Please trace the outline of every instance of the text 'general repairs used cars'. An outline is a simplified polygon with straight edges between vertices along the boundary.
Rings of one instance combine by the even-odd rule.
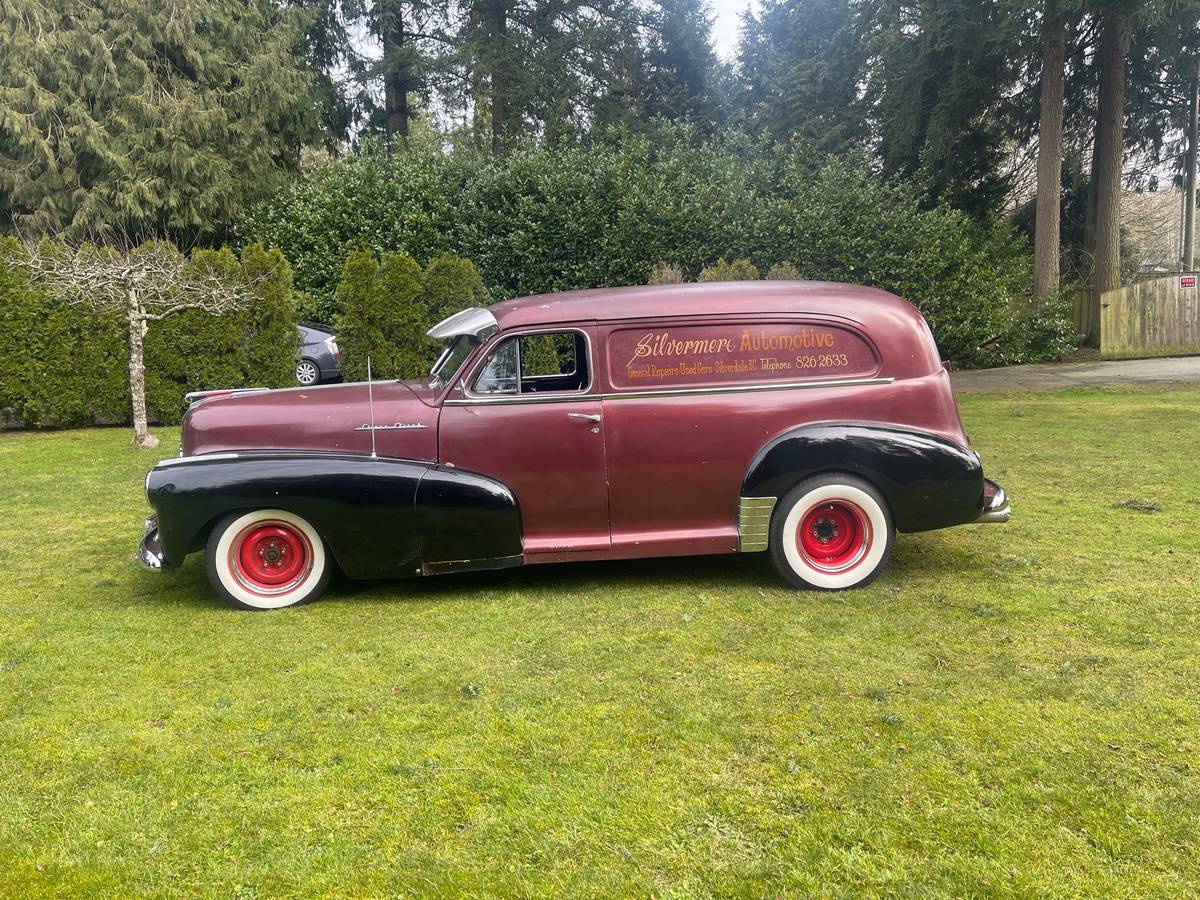
[[[226,394],[199,400],[184,416],[181,457],[162,462],[147,475],[146,492],[156,514],[148,519],[140,558],[155,570],[177,567],[191,551],[205,550],[209,578],[217,592],[238,606],[255,609],[287,607],[320,595],[336,565],[350,578],[415,576],[551,562],[766,551],[784,580],[797,587],[840,589],[865,585],[877,576],[889,560],[896,534],[1009,518],[1005,492],[986,479],[962,429],[949,380],[926,322],[913,306],[885,292],[847,285],[799,282],[735,282],[594,290],[523,298],[452,315],[428,333],[447,345],[428,379]]]

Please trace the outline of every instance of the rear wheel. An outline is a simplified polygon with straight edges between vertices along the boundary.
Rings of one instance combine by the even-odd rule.
[[[854,476],[831,474],[807,479],[792,490],[780,501],[772,518],[770,552],[773,564],[786,581],[795,587],[834,590],[862,587],[874,580],[888,564],[894,543],[895,531],[886,502],[872,485]]]
[[[308,359],[302,359],[296,363],[295,372],[295,378],[300,385],[307,386],[315,384],[319,381],[320,374],[318,366],[312,361]]]
[[[218,594],[237,607],[252,610],[276,609],[291,606],[313,599],[321,594],[330,580],[333,567],[323,541],[310,523],[293,513],[275,508],[229,515],[217,524],[209,538],[206,550],[206,569],[210,582]]]

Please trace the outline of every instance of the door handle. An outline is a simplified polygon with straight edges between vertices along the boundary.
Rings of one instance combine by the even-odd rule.
[[[602,416],[598,414],[568,413],[568,417],[584,420],[593,423],[598,423],[602,421]]]

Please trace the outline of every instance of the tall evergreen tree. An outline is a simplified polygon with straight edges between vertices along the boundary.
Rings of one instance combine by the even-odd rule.
[[[1006,141],[1012,130],[1008,92],[1015,80],[1023,15],[1011,5],[960,0],[894,0],[882,6],[879,42],[879,65],[870,82],[880,120],[881,152],[885,173],[918,179],[930,194],[983,219],[998,214],[1009,186],[1005,176]]]
[[[788,0],[767,0],[758,13],[746,13],[738,60],[745,119],[755,130],[762,128],[778,140],[798,137],[815,142],[822,148],[835,153],[865,143],[869,137],[872,112],[862,89],[869,67],[870,42],[876,18],[874,0],[814,0],[799,5]]]
[[[303,37],[305,57],[314,74],[316,91],[321,99],[322,129],[328,146],[333,149],[346,140],[372,107],[369,92],[364,88],[366,61],[352,35],[352,28],[366,15],[363,0],[292,0],[292,4],[306,12],[307,24]]]
[[[432,82],[447,59],[445,23],[448,12],[446,0],[375,0],[366,9],[366,22],[372,35],[379,41],[380,57],[367,71],[367,77],[377,80],[382,88],[383,107],[375,121],[376,128],[385,135],[389,146],[396,140],[408,138],[415,112],[411,100],[425,100],[431,92]]]
[[[686,118],[702,124],[714,125],[722,118],[723,106],[720,81],[720,65],[711,41],[712,22],[706,4],[701,0],[654,0],[646,14],[645,25],[648,34],[642,83],[641,113],[647,117]]]
[[[300,146],[318,139],[318,94],[302,53],[303,13],[268,0],[194,0],[185,4],[148,4],[139,0],[46,0],[38,4],[0,0],[0,158],[0,188],[8,221],[28,231],[61,230],[72,237],[110,228],[171,235],[184,240],[216,239],[247,204],[272,189],[298,164]]]
[[[628,46],[635,36],[631,23],[636,21],[631,0],[462,0],[462,23],[456,34],[458,64],[463,77],[460,101],[472,107],[479,143],[499,155],[522,136],[539,136],[552,140],[584,130],[595,121],[596,112],[610,96],[613,80],[627,77]]]

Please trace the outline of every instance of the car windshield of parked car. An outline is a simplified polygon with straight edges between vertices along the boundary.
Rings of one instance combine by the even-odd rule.
[[[430,372],[431,377],[430,386],[435,387],[449,383],[454,377],[472,351],[477,339],[471,335],[458,335],[447,346]]]

